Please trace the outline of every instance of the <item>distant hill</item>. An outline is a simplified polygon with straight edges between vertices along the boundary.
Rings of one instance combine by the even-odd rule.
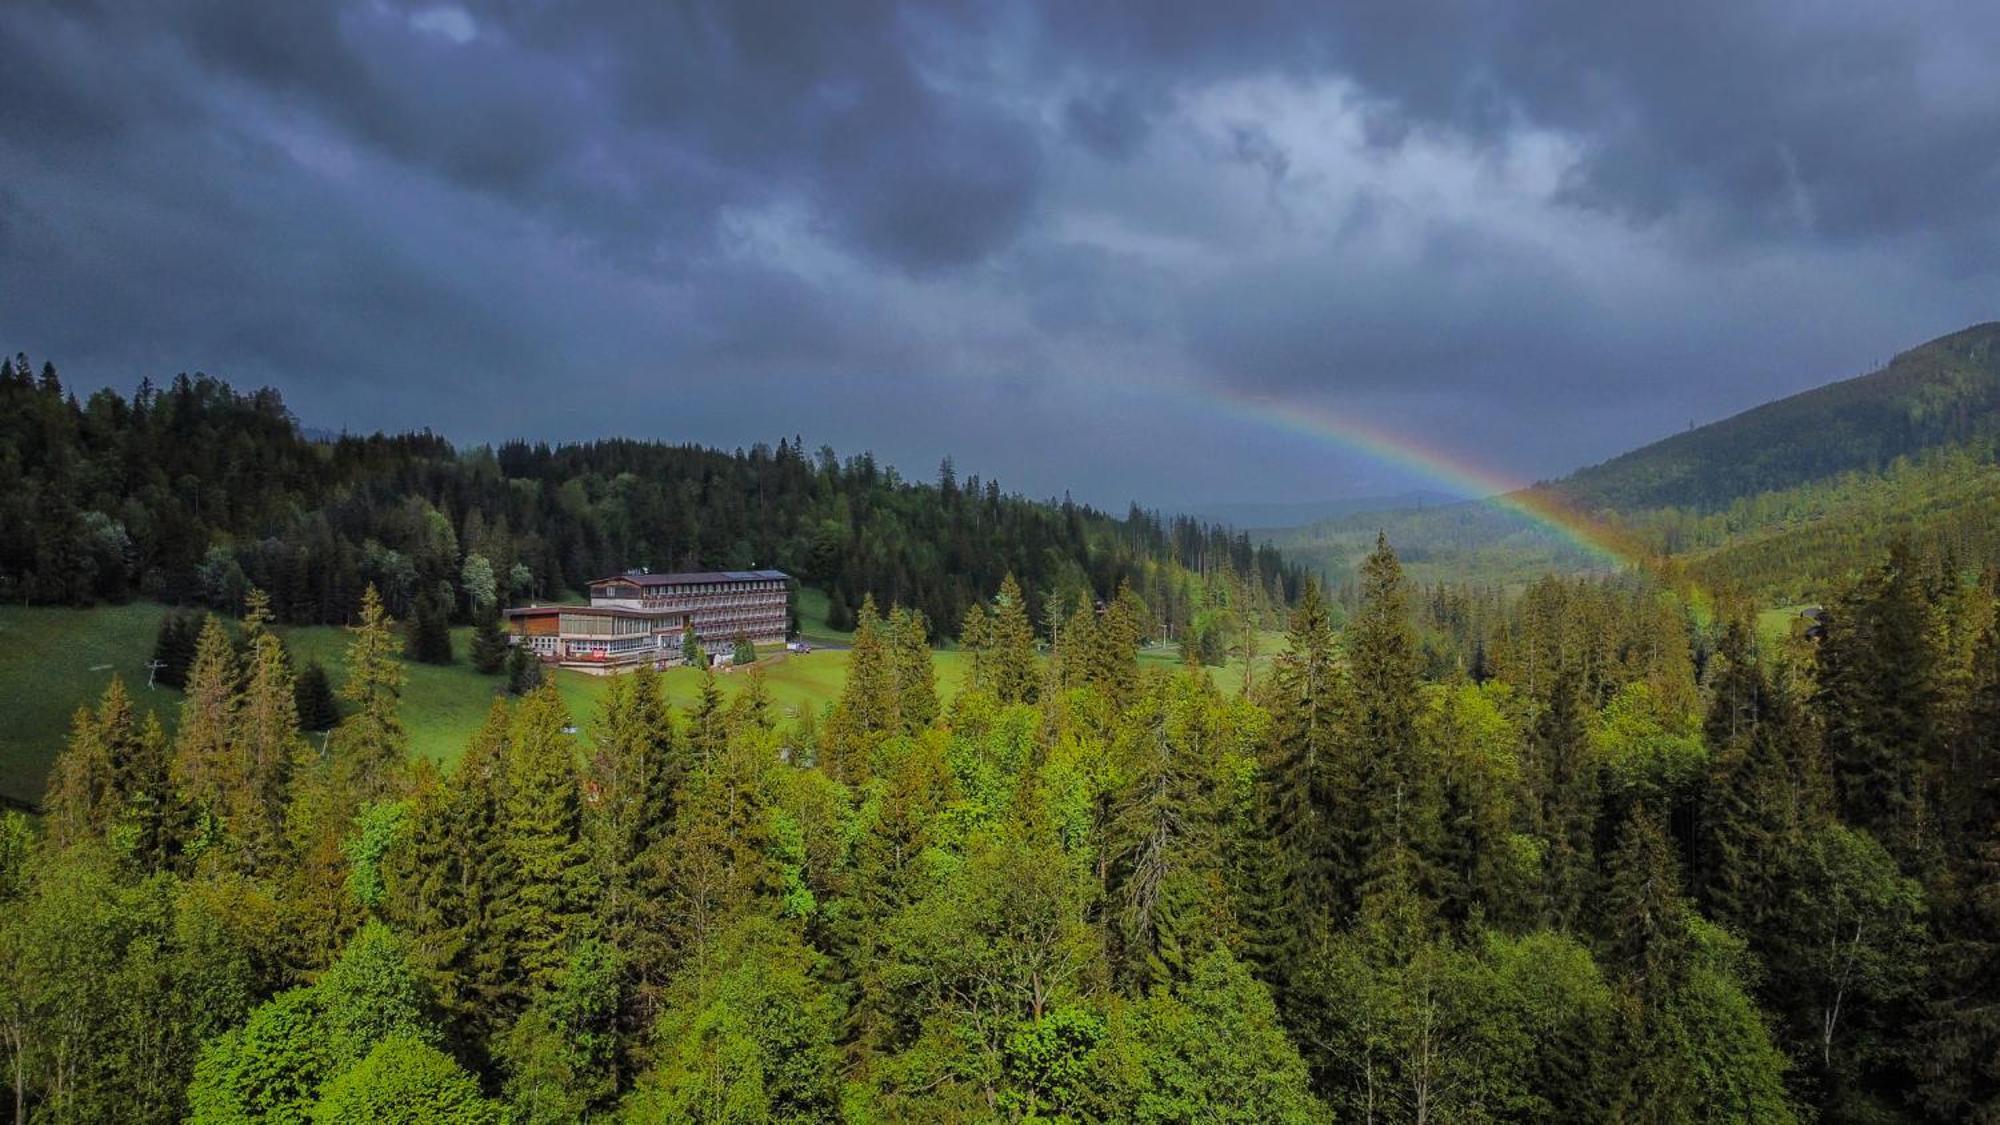
[[[1803,392],[1665,439],[1582,470],[1550,487],[1581,509],[1630,513],[1672,506],[1708,511],[1753,494],[1789,488],[1847,472],[1880,472],[1898,459],[1935,447],[1988,438],[2000,432],[2000,322],[1989,322],[1948,335],[1902,353],[1880,371]]]
[[[1803,392],[1640,448],[1535,489],[1618,527],[1637,549],[1686,559],[1694,576],[1788,602],[1815,597],[1852,570],[1879,558],[1891,537],[1902,536],[1950,553],[1970,567],[2000,559],[2000,321],[1965,329],[1904,352],[1877,372]],[[1341,583],[1382,530],[1418,579],[1518,583],[1543,572],[1600,570],[1606,562],[1548,528],[1496,503],[1472,502],[1323,518],[1270,535],[1287,557]]]

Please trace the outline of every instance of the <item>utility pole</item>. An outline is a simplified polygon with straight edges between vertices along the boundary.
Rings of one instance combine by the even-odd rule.
[[[151,661],[147,665],[149,672],[148,682],[147,686],[149,690],[154,689],[157,670],[164,666],[164,662],[156,659]]]

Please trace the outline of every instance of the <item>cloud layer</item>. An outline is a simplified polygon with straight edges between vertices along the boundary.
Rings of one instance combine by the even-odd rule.
[[[630,434],[735,445],[792,434],[880,452],[919,476],[943,453],[1029,491],[1171,504],[1266,494],[1316,498],[1412,484],[1388,469],[1214,411],[1217,388],[1346,412],[1523,477],[1549,476],[1682,426],[1878,363],[1899,347],[2000,313],[2000,8],[1973,1],[1882,5],[1710,0],[1640,10],[1594,3],[893,5],[707,4],[81,4],[17,0],[0,17],[0,347],[55,358],[74,383],[121,385],[190,368],[279,386],[311,424],[439,428],[464,439]]]

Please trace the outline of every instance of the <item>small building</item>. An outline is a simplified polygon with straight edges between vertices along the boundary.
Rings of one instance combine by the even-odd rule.
[[[592,671],[618,671],[649,662],[660,668],[683,662],[683,631],[691,626],[705,651],[726,653],[739,635],[758,645],[781,645],[787,638],[789,575],[775,570],[659,574],[637,571],[588,583],[589,603],[519,607],[506,611],[510,643],[527,646],[545,662]]]

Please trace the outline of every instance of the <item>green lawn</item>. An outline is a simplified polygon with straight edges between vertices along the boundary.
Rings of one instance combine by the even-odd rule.
[[[93,704],[113,674],[124,677],[139,706],[157,712],[171,729],[181,697],[172,689],[145,690],[146,668],[164,606],[136,604],[83,610],[41,607],[0,607],[0,703],[7,720],[0,724],[0,795],[18,801],[37,801],[76,707]],[[468,661],[470,630],[453,630],[457,662],[448,666],[408,664],[401,714],[415,751],[443,764],[455,760],[484,719],[500,681],[474,672]],[[837,696],[845,681],[850,653],[823,649],[803,655],[772,649],[761,657],[769,689],[782,714],[790,717],[823,707]],[[321,661],[337,685],[343,680],[347,631],[334,627],[284,627],[280,631],[298,662]],[[607,678],[557,670],[555,680],[584,737],[588,737]],[[961,650],[940,650],[934,654],[939,694],[947,700],[963,687],[969,663]],[[669,701],[682,708],[693,704],[699,694],[700,673],[678,667],[662,675]],[[825,596],[807,590],[803,596],[810,636],[836,644],[849,638],[824,629]],[[1175,667],[1181,662],[1177,646],[1158,646],[1141,652],[1142,667]],[[1209,670],[1220,689],[1234,692],[1243,682],[1240,662]],[[726,695],[734,696],[748,680],[744,670],[728,670],[717,677]],[[1276,633],[1260,638],[1260,670],[1283,644]]]
[[[17,801],[39,801],[48,771],[77,707],[93,704],[113,674],[124,677],[139,706],[157,712],[171,729],[177,715],[181,693],[170,689],[145,690],[146,666],[165,607],[149,604],[88,609],[0,606],[0,707],[7,718],[0,726],[0,795]],[[484,719],[500,680],[475,673],[467,659],[471,631],[462,627],[452,632],[458,661],[448,666],[408,664],[401,713],[414,750],[444,764],[455,760]],[[773,648],[762,655],[770,692],[782,712],[789,716],[820,708],[837,696],[844,683],[849,654],[843,650],[793,654]],[[320,660],[338,686],[343,677],[347,631],[334,627],[286,627],[279,630],[299,663]],[[607,679],[559,669],[555,682],[587,737]],[[691,706],[698,697],[700,674],[694,669],[673,669],[662,675],[668,696],[676,706]],[[948,698],[965,680],[962,653],[937,653],[938,687]],[[728,670],[718,676],[725,695],[734,696],[748,680],[744,670]],[[823,628],[824,598],[819,606],[822,640],[842,639]]]
[[[800,634],[806,640],[826,644],[846,645],[852,642],[852,630],[834,630],[827,625],[829,598],[826,592],[816,587],[801,585],[797,594]]]
[[[179,706],[179,693],[168,689],[146,690],[147,665],[164,608],[150,603],[88,610],[10,606],[0,607],[0,717],[0,795],[15,801],[39,801],[48,769],[63,742],[76,707],[94,702],[114,674],[123,678],[139,708],[154,710],[170,721]]]

